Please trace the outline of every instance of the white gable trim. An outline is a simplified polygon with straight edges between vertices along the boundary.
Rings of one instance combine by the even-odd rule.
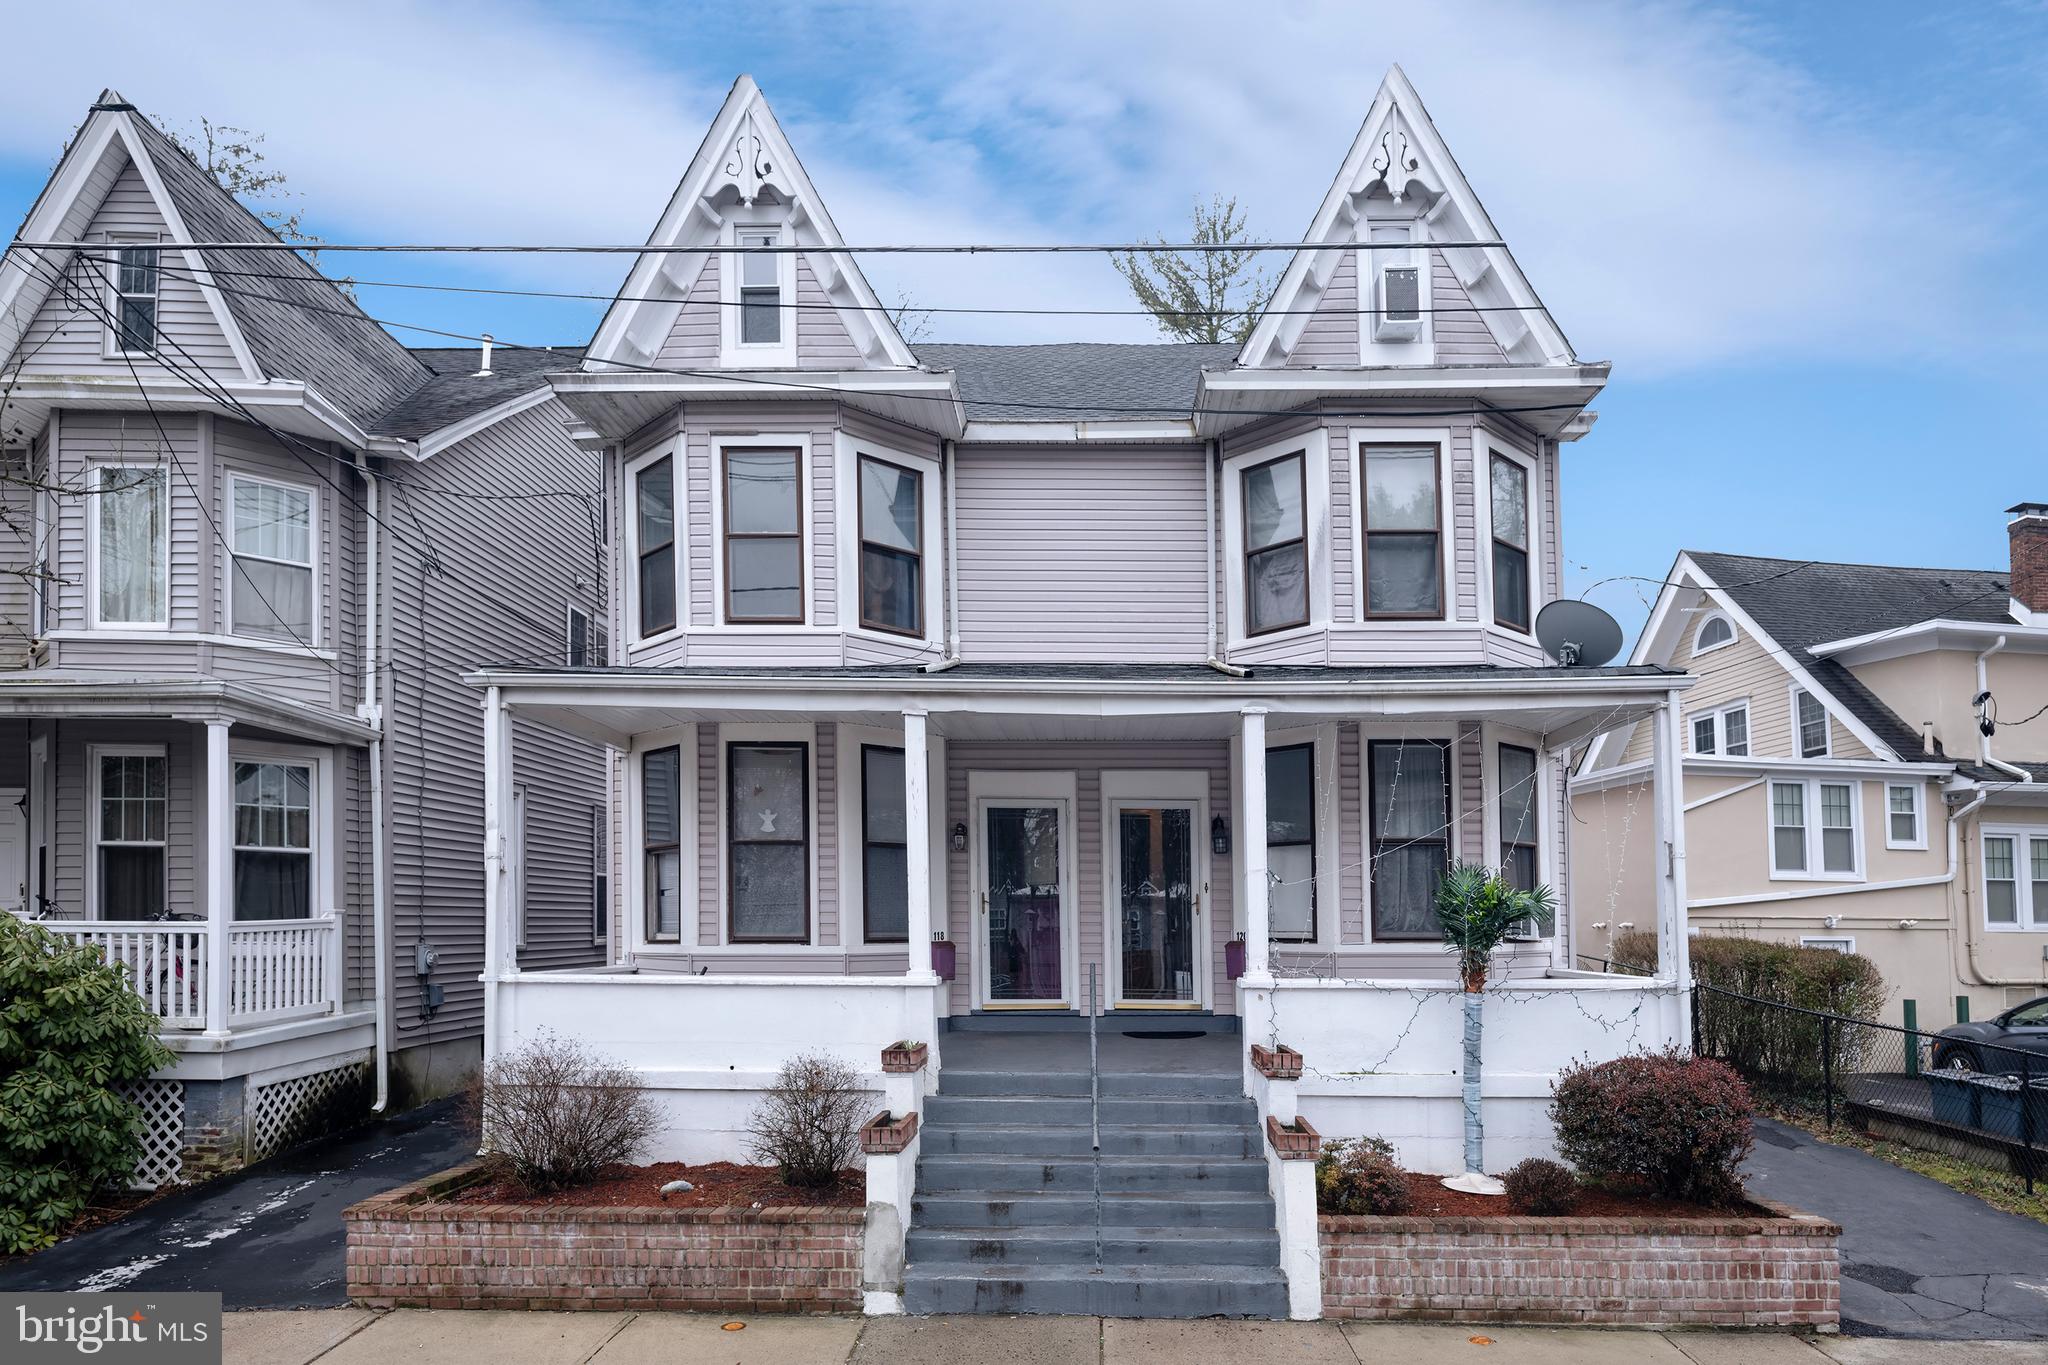
[[[1335,273],[1344,249],[1354,249],[1366,224],[1358,203],[1371,185],[1384,183],[1392,195],[1405,195],[1417,184],[1437,200],[1424,216],[1424,240],[1416,242],[1416,254],[1427,262],[1427,240],[1498,240],[1498,232],[1434,126],[1405,74],[1397,64],[1385,76],[1364,122],[1303,239],[1328,245],[1294,253],[1273,296],[1273,310],[1263,315],[1239,356],[1240,366],[1263,367],[1282,364],[1308,323],[1310,312]],[[1512,362],[1570,364],[1574,352],[1508,250],[1491,247],[1446,250],[1445,258],[1478,307],[1511,305],[1524,311],[1481,314]],[[1358,275],[1362,300],[1373,282],[1369,268]],[[1363,266],[1372,253],[1359,252]]]
[[[638,257],[591,343],[583,368],[595,372],[653,365],[680,309],[708,260],[708,249],[721,244],[727,221],[711,204],[729,186],[749,205],[764,190],[772,189],[789,202],[788,227],[822,289],[840,308],[838,315],[864,357],[877,366],[912,369],[919,365],[850,255],[836,249],[845,243],[753,79],[742,75],[729,94],[647,242],[651,252]]]
[[[456,421],[418,438],[416,442],[416,458],[423,461],[456,444],[489,428],[498,422],[545,403],[554,397],[552,387],[543,386]]]

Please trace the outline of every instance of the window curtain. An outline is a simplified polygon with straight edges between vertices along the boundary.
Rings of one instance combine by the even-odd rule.
[[[102,470],[97,493],[99,618],[106,623],[164,624],[168,621],[164,561],[167,484],[162,469],[107,468]]]
[[[1389,742],[1373,744],[1371,754],[1374,839],[1372,893],[1375,937],[1395,939],[1432,939],[1439,935],[1434,906],[1437,888],[1447,869],[1449,820],[1445,747],[1432,742]]]

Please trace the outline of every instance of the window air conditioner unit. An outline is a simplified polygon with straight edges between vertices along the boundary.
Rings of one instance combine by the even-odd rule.
[[[1409,341],[1419,338],[1421,327],[1420,267],[1388,265],[1380,270],[1377,282],[1373,337],[1376,341]]]
[[[1543,938],[1539,924],[1534,918],[1525,917],[1512,922],[1507,928],[1505,935],[1506,940],[1512,942],[1539,942]]]

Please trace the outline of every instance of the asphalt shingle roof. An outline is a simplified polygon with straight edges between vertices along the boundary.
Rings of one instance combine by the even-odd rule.
[[[1935,619],[1996,623],[2009,622],[2007,575],[2001,571],[1924,568],[1818,562],[1691,551],[1687,555],[1834,698],[1904,759],[1920,756],[1921,734],[1876,697],[1845,665],[1806,653],[1811,645],[1893,630]]]
[[[1195,399],[1197,379],[1202,369],[1229,367],[1239,350],[1235,343],[1174,343],[1118,344],[1077,342],[1026,345],[920,343],[912,347],[920,362],[937,370],[954,370],[969,421],[1049,421],[1187,419]]]
[[[426,382],[377,418],[374,429],[383,434],[406,438],[420,437],[544,386],[543,375],[575,369],[586,349],[580,345],[541,350],[498,347],[493,350],[491,375],[479,375],[480,347],[415,348],[411,354],[430,374]]]

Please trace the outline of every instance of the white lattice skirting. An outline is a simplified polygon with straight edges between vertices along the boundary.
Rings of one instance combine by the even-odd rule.
[[[140,1080],[116,1086],[117,1092],[140,1108],[143,1120],[142,1150],[130,1177],[131,1188],[153,1189],[165,1184],[178,1183],[182,1180],[185,1108],[185,1088],[182,1082],[171,1080]]]
[[[246,1161],[258,1161],[325,1129],[324,1116],[336,1102],[366,1083],[368,1068],[360,1063],[250,1087],[247,1095],[245,1117]]]

